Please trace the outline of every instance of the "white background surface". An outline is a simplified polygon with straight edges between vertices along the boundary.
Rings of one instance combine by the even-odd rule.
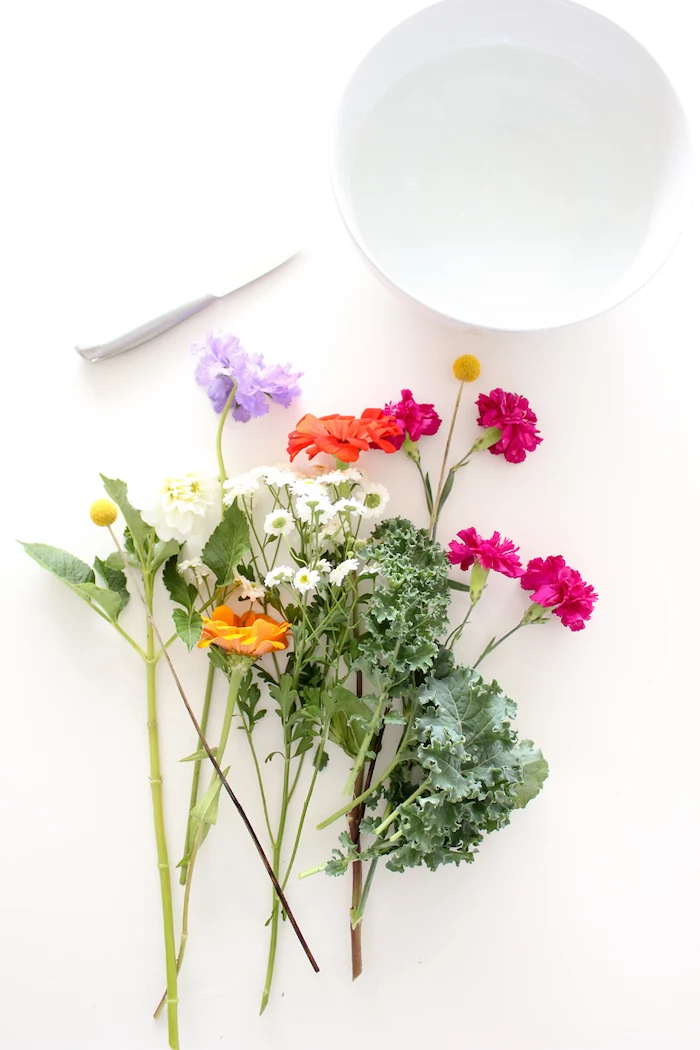
[[[700,230],[697,214],[663,274],[622,309],[572,330],[522,337],[466,335],[418,315],[377,284],[354,253],[334,210],[327,179],[328,132],[340,89],[366,48],[392,24],[421,6],[408,0],[358,0],[343,7],[318,0],[107,5],[67,2],[14,5],[3,17],[2,60],[5,159],[3,169],[3,506],[4,558],[0,792],[2,848],[0,867],[0,1042],[5,1050],[149,1050],[167,1045],[165,1026],[149,1019],[161,990],[161,935],[149,797],[142,667],[111,630],[24,557],[13,537],[62,545],[87,559],[109,548],[86,517],[100,471],[136,480],[147,469],[186,469],[212,458],[215,417],[193,379],[188,344],[210,326],[230,327],[254,350],[305,368],[303,405],[226,433],[231,469],[281,457],[284,437],[302,410],[354,412],[410,388],[448,413],[454,390],[448,370],[457,353],[475,351],[484,363],[478,390],[499,385],[526,393],[538,413],[545,443],[522,467],[486,455],[471,467],[444,521],[443,540],[459,527],[500,528],[520,544],[526,557],[561,552],[598,588],[601,600],[589,628],[576,637],[556,624],[518,637],[491,659],[490,669],[520,702],[519,729],[542,746],[552,769],[543,795],[487,843],[470,869],[378,875],[365,926],[365,975],[351,985],[347,933],[348,881],[318,878],[292,887],[297,913],[323,967],[315,977],[285,928],[270,1009],[256,1017],[266,952],[267,884],[241,828],[227,804],[198,868],[189,947],[180,989],[182,1050],[454,1043],[478,1050],[687,1050],[698,1045],[697,640],[697,282]],[[117,301],[128,287],[221,249],[235,253],[263,214],[283,211],[287,200],[308,234],[308,250],[284,271],[136,352],[94,367],[71,353],[78,329],[105,289]],[[616,19],[653,50],[680,90],[696,132],[700,124],[700,75],[687,0],[598,0],[592,6]],[[160,701],[171,853],[180,847],[190,771],[176,762],[194,743],[186,717],[164,673]],[[464,656],[520,615],[520,601],[504,583],[490,588]],[[378,456],[371,467],[393,490],[392,511],[412,510],[419,495],[408,462]],[[321,819],[337,796],[345,767],[339,762],[325,776],[311,815]],[[336,836],[308,835],[298,869],[325,859]],[[254,789],[246,754],[237,740],[235,783],[254,806]],[[179,650],[176,659],[193,693],[203,677],[203,663]]]

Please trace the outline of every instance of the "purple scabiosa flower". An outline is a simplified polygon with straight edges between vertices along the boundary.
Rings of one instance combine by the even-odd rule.
[[[270,400],[287,408],[301,392],[298,382],[302,372],[291,372],[289,365],[267,366],[262,355],[249,353],[242,347],[239,339],[231,333],[209,333],[204,342],[193,344],[193,351],[197,356],[195,377],[198,384],[204,386],[215,410],[221,414],[236,382],[236,390],[231,413],[237,421],[245,422],[268,413]]]

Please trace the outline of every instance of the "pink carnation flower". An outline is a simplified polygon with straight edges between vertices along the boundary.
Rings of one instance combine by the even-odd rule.
[[[415,402],[411,390],[405,389],[401,391],[401,401],[394,403],[386,403],[384,410],[385,414],[394,418],[403,431],[402,436],[391,439],[398,449],[402,446],[406,433],[412,441],[417,442],[421,436],[427,436],[434,435],[438,430],[442,421],[432,404]]]
[[[489,451],[493,454],[503,454],[508,462],[517,463],[524,461],[526,453],[534,451],[536,447],[542,440],[536,427],[537,417],[530,407],[528,399],[515,393],[506,392],[496,387],[489,395],[481,394],[475,402],[479,410],[478,425],[484,428],[497,427],[503,432],[498,442],[490,447]]]
[[[458,533],[459,540],[451,540],[447,557],[451,564],[460,566],[461,570],[467,570],[476,562],[487,570],[493,570],[511,578],[520,577],[524,571],[517,553],[519,549],[508,539],[501,539],[500,533],[496,530],[490,539],[485,539],[479,536],[475,529],[471,527]]]
[[[545,560],[538,558],[531,560],[521,578],[521,586],[526,590],[533,591],[532,601],[546,608],[552,608],[555,615],[559,616],[563,624],[573,631],[584,630],[585,621],[589,620],[598,596],[591,585],[585,583],[579,572],[568,566],[562,556],[549,556]]]

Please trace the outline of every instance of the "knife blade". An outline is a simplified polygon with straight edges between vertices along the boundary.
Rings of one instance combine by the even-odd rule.
[[[91,363],[96,363],[135,348],[163,333],[221,298],[250,284],[281,266],[297,254],[299,249],[298,240],[279,243],[271,248],[247,255],[229,274],[225,280],[208,292],[172,308],[163,311],[147,320],[132,318],[109,331],[102,331],[98,338],[79,342],[75,348],[78,354]]]

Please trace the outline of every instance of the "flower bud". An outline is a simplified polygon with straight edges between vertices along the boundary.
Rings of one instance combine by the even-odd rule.
[[[93,502],[89,511],[91,520],[97,525],[101,527],[111,526],[116,520],[118,515],[118,510],[114,503],[107,499],[102,498]]]

